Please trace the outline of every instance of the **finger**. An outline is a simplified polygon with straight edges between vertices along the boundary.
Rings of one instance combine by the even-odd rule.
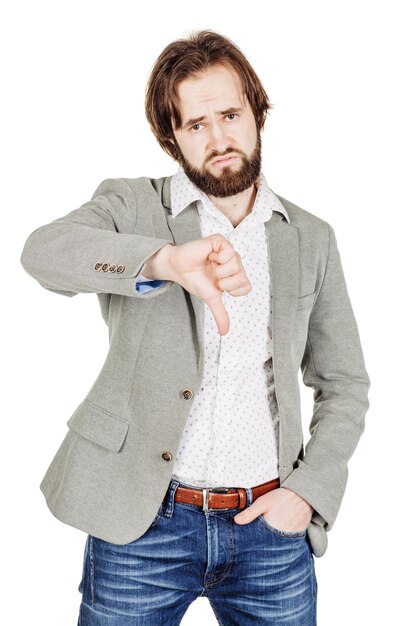
[[[218,279],[223,278],[234,276],[240,272],[244,271],[242,265],[236,257],[235,254],[230,260],[224,263],[220,263],[215,259],[209,259],[213,263],[213,267],[215,270],[215,274]]]
[[[209,254],[209,258],[221,264],[223,264],[227,262],[233,258],[233,256],[239,254],[235,250],[230,242],[226,240],[215,242],[216,248]]]
[[[257,518],[262,512],[263,514],[262,507],[258,504],[256,507],[256,500],[253,504],[248,507],[238,514],[233,517],[234,521],[238,523],[245,524],[250,522]]]
[[[217,282],[219,288],[223,291],[227,291],[231,295],[244,295],[252,290],[252,286],[247,277],[242,271],[232,276],[229,276],[225,278],[219,278]]]
[[[249,284],[245,286],[234,290],[230,290],[228,291],[229,295],[236,297],[246,295],[252,291],[252,285]]]
[[[214,251],[210,253],[208,258],[211,260],[215,261],[221,265],[222,265],[230,261],[236,254],[237,253],[233,249],[229,250],[226,250]]]
[[[230,324],[230,320],[221,298],[221,294],[220,297],[211,299],[206,302],[210,309],[212,313],[218,329],[220,335],[225,335],[229,332]]]

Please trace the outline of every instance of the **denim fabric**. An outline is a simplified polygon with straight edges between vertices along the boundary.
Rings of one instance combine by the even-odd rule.
[[[174,502],[174,495],[178,486],[191,486],[171,479],[169,488],[151,525],[142,536],[128,544],[114,544],[88,535],[84,555],[83,573],[79,588],[82,598],[77,626],[172,626],[179,625],[190,604],[199,597],[207,597],[219,625],[225,626],[268,625],[303,626],[316,626],[317,585],[313,555],[306,531],[298,532],[284,532],[273,527],[261,516],[246,525],[239,525],[232,520],[240,508],[204,512],[199,505]],[[247,507],[252,503],[252,490],[247,488]]]

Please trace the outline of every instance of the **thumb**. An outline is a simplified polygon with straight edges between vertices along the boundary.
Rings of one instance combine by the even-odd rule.
[[[257,518],[262,512],[256,502],[246,508],[241,512],[234,516],[234,521],[240,524],[246,524]]]
[[[220,334],[221,335],[225,335],[229,332],[230,324],[230,320],[227,312],[222,300],[222,296],[220,292],[219,295],[206,301],[206,303],[209,307],[212,313]]]

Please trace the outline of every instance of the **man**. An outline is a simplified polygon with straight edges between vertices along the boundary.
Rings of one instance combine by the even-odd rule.
[[[103,180],[89,201],[67,215],[35,230],[28,238],[21,257],[23,267],[47,289],[69,296],[95,291],[110,332],[110,350],[97,380],[68,422],[69,429],[40,486],[55,517],[88,533],[80,591],[82,596],[79,625],[179,624],[191,601],[206,595],[220,624],[316,624],[317,586],[313,561],[327,549],[327,534],[333,525],[347,484],[347,464],[363,431],[370,384],[332,226],[271,191],[261,171],[261,133],[270,104],[257,75],[240,50],[231,41],[212,31],[203,31],[168,45],[158,58],[150,76],[146,96],[146,114],[159,145],[181,165],[174,177]],[[304,448],[297,377],[300,366],[305,384],[314,389],[314,407],[309,440]]]

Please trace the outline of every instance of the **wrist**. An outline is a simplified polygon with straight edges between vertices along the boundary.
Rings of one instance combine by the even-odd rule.
[[[174,280],[170,262],[171,253],[174,246],[173,244],[166,244],[156,252],[156,253],[146,260],[144,269],[141,273],[147,278],[154,280]]]
[[[306,508],[312,513],[313,513],[315,509],[314,508],[311,504],[296,492],[293,491],[293,490],[283,486],[282,488],[287,490],[285,491],[290,492],[291,492],[292,497],[296,500],[301,501]]]

